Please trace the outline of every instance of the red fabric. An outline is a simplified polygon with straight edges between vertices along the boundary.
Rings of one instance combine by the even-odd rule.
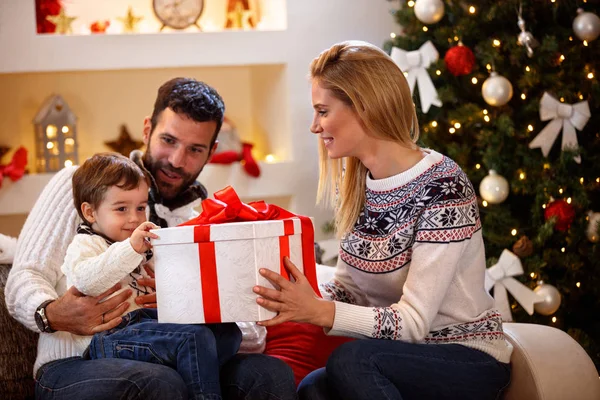
[[[323,328],[308,323],[285,322],[285,323],[267,328],[267,333],[265,354],[278,358],[287,363],[293,369],[296,386],[308,374],[317,369],[325,366],[328,359],[332,352],[340,345],[354,339],[344,337],[328,336],[323,332]]]

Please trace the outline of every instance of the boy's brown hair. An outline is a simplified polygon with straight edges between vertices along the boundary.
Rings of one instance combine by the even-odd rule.
[[[99,206],[102,201],[107,190],[112,186],[116,186],[124,190],[131,190],[137,188],[143,181],[150,187],[150,179],[143,170],[130,159],[117,153],[98,153],[85,161],[75,172],[72,178],[72,184],[74,204],[80,217],[85,223],[87,221],[82,212],[82,204],[86,202],[90,204],[95,209]]]

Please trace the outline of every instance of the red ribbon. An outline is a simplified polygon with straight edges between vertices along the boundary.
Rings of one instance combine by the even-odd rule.
[[[280,274],[289,280],[289,276],[283,264],[283,257],[289,257],[289,235],[294,235],[293,222],[289,218],[296,218],[300,220],[302,230],[301,234],[303,263],[304,274],[311,285],[316,295],[321,296],[318,288],[314,250],[314,230],[312,222],[308,217],[297,215],[277,206],[260,201],[247,204],[242,202],[235,191],[230,185],[214,194],[214,199],[207,199],[202,202],[203,211],[199,216],[178,226],[195,226],[194,232],[195,242],[199,242],[199,252],[204,271],[201,272],[202,282],[208,284],[202,289],[205,308],[205,319],[206,323],[220,322],[219,296],[217,282],[216,263],[214,253],[214,247],[200,246],[205,242],[210,242],[210,225],[224,223],[251,221],[283,220],[284,226],[284,236],[280,237],[280,250],[281,254]]]
[[[27,164],[27,151],[24,147],[20,147],[14,154],[10,163],[6,165],[0,165],[0,188],[2,187],[2,183],[4,176],[9,177],[12,181],[16,181],[22,178],[25,173],[25,167]]]

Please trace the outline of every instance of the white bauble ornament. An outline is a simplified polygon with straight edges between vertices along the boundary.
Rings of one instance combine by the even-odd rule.
[[[549,284],[544,283],[540,281],[537,286],[534,290],[535,293],[543,297],[545,301],[534,304],[534,308],[535,312],[546,316],[554,314],[559,308],[561,303],[561,295],[559,291],[553,286]]]
[[[425,24],[432,24],[436,23],[440,21],[444,15],[445,10],[444,8],[444,4],[442,0],[416,0],[414,7],[414,11],[416,16],[419,20]]]
[[[513,94],[513,88],[511,82],[506,78],[500,75],[496,72],[492,72],[489,77],[484,82],[482,86],[482,96],[487,103],[493,106],[502,106],[509,102]]]
[[[572,28],[576,36],[581,40],[585,40],[589,42],[595,40],[600,34],[600,18],[595,14],[591,12],[584,12],[581,8],[577,10],[578,16],[574,19]]]
[[[509,196],[509,185],[508,181],[494,170],[490,170],[488,175],[484,178],[482,180],[479,187],[480,194],[483,200],[485,200],[491,204],[498,204],[503,202]]]
[[[593,243],[597,243],[600,242],[599,227],[600,229],[600,212],[594,212],[590,211],[588,214],[588,226],[586,231],[586,235],[589,241]]]

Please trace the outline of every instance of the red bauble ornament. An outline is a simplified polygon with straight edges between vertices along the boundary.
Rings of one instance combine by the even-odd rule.
[[[56,28],[54,24],[46,19],[49,16],[54,16],[59,14],[61,10],[62,6],[60,0],[35,0],[36,10],[36,15],[37,33],[54,33]]]
[[[546,221],[552,217],[557,217],[556,222],[554,226],[556,230],[563,232],[568,230],[575,217],[575,212],[573,206],[564,200],[560,199],[550,202],[545,209],[544,216]]]
[[[453,47],[448,50],[444,58],[447,69],[455,76],[466,75],[471,73],[475,63],[475,57],[472,51],[466,46],[460,44],[457,46]]]

